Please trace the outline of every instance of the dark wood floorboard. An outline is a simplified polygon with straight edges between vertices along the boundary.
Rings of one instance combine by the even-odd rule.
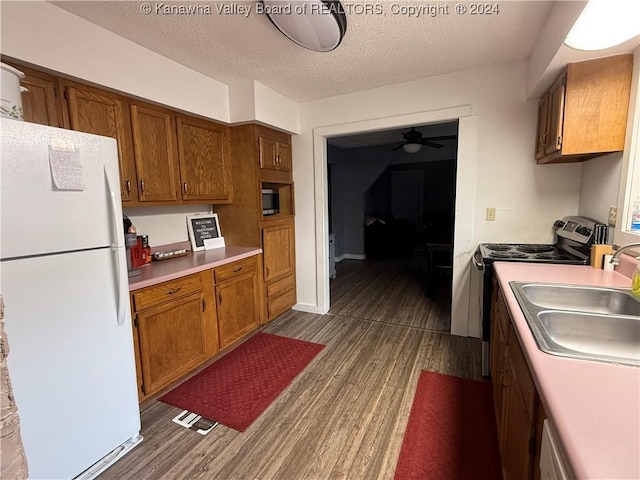
[[[424,252],[408,259],[394,260],[344,260],[336,265],[337,275],[330,283],[331,314],[367,319],[397,325],[401,325],[435,331],[450,331],[451,301],[451,279],[445,275],[436,275],[434,299],[427,297],[426,258]]]
[[[419,375],[422,369],[480,380],[480,340],[458,337],[427,329],[338,314],[321,315],[290,311],[260,329],[265,332],[325,344],[325,348],[243,434],[220,425],[205,437],[170,422],[180,410],[157,401],[145,405],[142,414],[142,433],[144,441],[124,458],[100,476],[101,480],[124,479],[392,479]]]

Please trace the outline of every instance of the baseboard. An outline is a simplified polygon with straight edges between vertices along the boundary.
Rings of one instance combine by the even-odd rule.
[[[294,310],[309,313],[314,313],[318,314],[321,313],[320,309],[317,305],[297,303],[291,308]]]
[[[366,254],[344,254],[340,256],[335,258],[335,263],[339,263],[341,261],[346,259],[359,260],[365,260],[366,258]]]

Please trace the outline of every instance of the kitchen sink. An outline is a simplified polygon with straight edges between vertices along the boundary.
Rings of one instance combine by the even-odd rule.
[[[640,302],[632,295],[630,290],[601,287],[578,286],[557,284],[524,283],[520,285],[526,299],[537,306],[550,309],[573,310],[596,313],[630,315],[640,316]]]
[[[628,290],[612,288],[521,282],[509,282],[517,299],[540,350],[553,355],[627,365],[640,366],[640,303]]]

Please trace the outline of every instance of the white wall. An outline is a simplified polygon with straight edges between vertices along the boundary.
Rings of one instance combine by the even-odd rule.
[[[130,219],[137,230],[138,235],[148,235],[151,248],[189,240],[188,235],[186,219],[187,215],[212,212],[209,205],[205,206],[176,206],[154,207],[123,208],[123,213]],[[221,230],[224,236],[224,225],[221,225]]]
[[[580,164],[536,166],[533,155],[536,126],[537,101],[526,102],[526,63],[522,61],[461,72],[304,103],[300,105],[301,134],[293,138],[294,164],[294,180],[296,184],[296,244],[298,285],[298,302],[308,309],[314,305],[318,308],[317,278],[319,258],[314,237],[321,234],[316,226],[316,197],[314,193],[314,130],[357,122],[363,122],[448,109],[468,105],[473,116],[477,118],[476,178],[467,207],[473,220],[469,228],[472,244],[488,241],[547,242],[552,239],[550,225],[556,218],[577,212],[581,172]],[[484,221],[484,208],[490,206],[497,209],[496,222]],[[472,258],[470,250],[459,258]],[[319,144],[316,154],[326,148]]]
[[[620,182],[621,169],[622,165],[622,152],[617,152],[592,159],[583,163],[582,180],[580,191],[580,200],[578,214],[596,219],[607,223],[608,219],[609,206],[617,206]]]
[[[229,97],[227,85],[196,72],[47,2],[39,1],[4,2],[0,3],[2,16],[1,35],[1,51],[5,55],[64,74],[108,87],[182,110],[225,122],[229,122]]]

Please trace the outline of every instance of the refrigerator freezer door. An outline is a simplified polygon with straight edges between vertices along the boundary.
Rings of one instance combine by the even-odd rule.
[[[2,119],[0,126],[1,138],[1,188],[2,222],[1,242],[3,259],[103,247],[114,244],[123,245],[124,241],[118,175],[117,143],[115,139],[23,122]],[[62,140],[67,147],[72,146],[81,168],[73,171],[84,185],[84,190],[66,190],[57,188],[54,183],[50,161],[50,146]]]
[[[5,323],[10,352],[7,360],[21,423],[21,430],[31,478],[73,478],[124,442],[138,434],[140,427],[130,313],[126,308],[123,326],[118,326],[117,315],[116,267],[111,248],[2,262],[2,290],[5,306]]]

